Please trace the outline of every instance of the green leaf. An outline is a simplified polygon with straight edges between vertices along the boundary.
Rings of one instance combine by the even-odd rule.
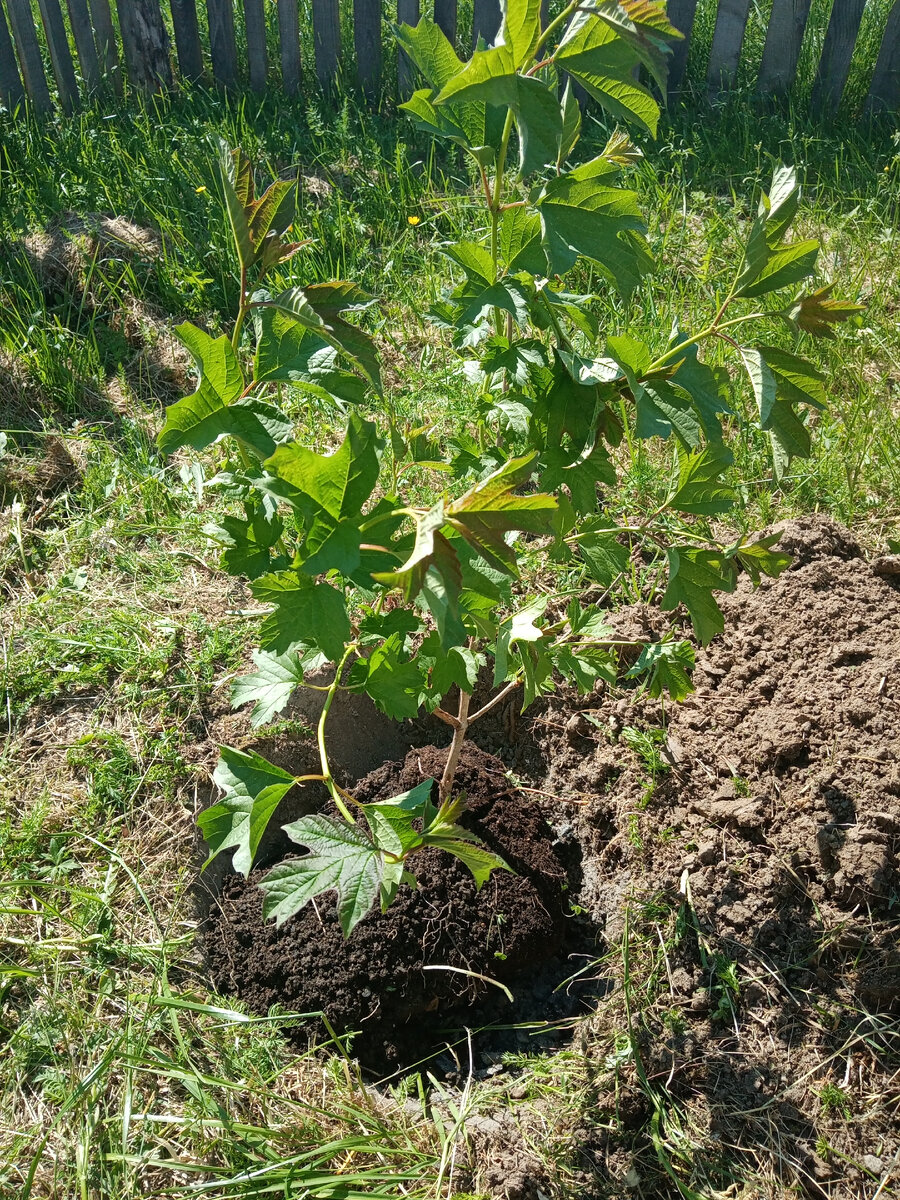
[[[636,414],[635,435],[642,439],[656,436],[665,439],[673,432],[683,447],[694,448],[702,441],[702,424],[695,408],[691,394],[684,388],[665,379],[660,378],[639,385],[636,395]]]
[[[380,372],[376,350],[371,337],[358,327],[347,322],[340,314],[345,311],[364,306],[368,299],[354,284],[342,280],[332,283],[290,288],[269,300],[257,302],[259,306],[278,309],[331,344],[356,363],[377,390],[381,391]]]
[[[259,333],[254,366],[254,379],[259,382],[291,382],[317,398],[352,404],[362,403],[366,395],[366,383],[362,378],[339,368],[336,348],[315,335],[291,316],[279,309],[264,308],[257,311]]]
[[[819,251],[819,243],[814,239],[794,243],[769,255],[764,265],[758,270],[747,269],[738,281],[737,297],[756,298],[798,282],[813,273]]]
[[[780,540],[782,534],[776,533],[752,543],[742,543],[729,552],[735,556],[750,576],[754,585],[759,585],[762,574],[776,579],[784,570],[788,568],[793,560],[789,553],[772,549]]]
[[[515,103],[516,72],[531,56],[540,35],[540,0],[505,0],[502,25],[494,46],[488,49],[477,49],[465,66],[443,84],[436,101],[438,105],[463,101],[484,101],[495,105],[506,104],[511,106]]]
[[[249,160],[240,148],[231,151],[224,139],[219,138],[219,173],[228,217],[241,267],[247,269],[254,262],[254,250],[251,240],[246,209],[252,205],[254,196],[252,170]]]
[[[462,240],[441,248],[442,252],[455,263],[462,267],[469,279],[479,280],[485,285],[490,286],[494,278],[494,267],[490,252],[486,247],[480,244],[466,240]]]
[[[513,531],[552,534],[557,502],[553,497],[538,493],[525,496],[514,495],[514,489],[529,478],[533,472],[537,456],[532,454],[512,459],[451,504],[446,510],[447,520],[496,569],[516,575],[516,554],[503,535]]]
[[[350,414],[344,440],[336,451],[329,455],[321,455],[295,441],[280,448],[266,461],[265,466],[272,476],[288,485],[283,496],[299,507],[304,506],[303,498],[322,510],[336,520],[348,517],[358,518],[378,479],[383,444],[378,435],[375,424],[354,412]]]
[[[199,369],[198,390],[167,408],[165,425],[156,439],[160,450],[167,455],[186,445],[200,451],[224,436],[233,436],[261,457],[271,454],[278,443],[290,436],[291,422],[273,406],[256,399],[239,399],[245,387],[241,370],[228,338],[224,336],[214,339],[188,322],[175,328],[175,332],[194,357]]]
[[[299,654],[293,649],[279,655],[253,650],[252,658],[257,669],[255,673],[240,677],[234,681],[231,691],[232,708],[237,708],[253,700],[254,706],[251,715],[251,724],[254,729],[267,723],[284,708],[294,691],[303,681],[303,665]]]
[[[565,645],[553,652],[552,656],[556,668],[565,680],[574,684],[583,695],[592,692],[598,680],[602,680],[614,687],[617,680],[617,662],[613,654],[599,646],[591,646],[574,649]]]
[[[288,861],[273,867],[259,885],[264,893],[263,913],[265,920],[274,917],[279,926],[311,900],[328,891],[336,890],[338,918],[345,937],[349,937],[353,929],[372,907],[379,894],[382,875],[382,860],[378,849],[362,830],[346,822],[321,815],[310,815],[284,826],[285,832],[299,845],[307,847],[310,852],[303,858]]]
[[[660,606],[665,611],[671,611],[681,603],[687,609],[697,638],[704,646],[724,630],[724,617],[713,595],[714,591],[733,592],[736,585],[737,572],[733,562],[725,555],[712,550],[684,546],[668,548],[667,553],[669,572],[668,585]]]
[[[541,245],[541,227],[539,217],[523,207],[505,209],[501,217],[499,245],[501,257],[509,272],[526,271],[534,275],[538,275],[546,272],[546,260]]]
[[[253,208],[249,223],[249,233],[253,248],[255,261],[261,258],[270,243],[277,242],[290,226],[294,218],[296,203],[296,181],[275,181],[266,191]]]
[[[461,571],[454,552],[453,557],[453,568],[448,577],[437,562],[432,565],[423,579],[421,587],[421,598],[434,619],[442,646],[446,649],[456,648],[464,645],[468,639],[469,634],[462,620],[460,608]]]
[[[649,91],[634,78],[634,68],[642,63],[650,69],[664,85],[664,60],[658,44],[636,36],[631,42],[621,36],[622,27],[586,14],[584,20],[574,20],[555,55],[557,64],[585,88],[614,117],[639,124],[655,137],[659,118],[659,107]],[[592,6],[599,13],[602,7],[610,17],[617,10],[622,13],[621,5]]]
[[[592,579],[606,589],[612,586],[627,571],[630,559],[630,551],[627,544],[623,545],[618,540],[619,530],[615,528],[599,529],[580,535],[576,544]]]
[[[736,498],[735,490],[720,479],[721,475],[733,463],[733,456],[730,450],[721,443],[715,443],[696,453],[689,453],[679,450],[678,460],[679,468],[678,481],[667,501],[668,506],[681,512],[708,516],[719,515],[733,508]]]
[[[506,277],[504,280],[485,286],[478,280],[473,280],[456,291],[453,298],[460,303],[460,311],[456,323],[461,326],[474,326],[496,309],[509,314],[520,325],[526,325],[528,317],[529,297],[523,286],[514,278]]]
[[[665,690],[673,701],[681,703],[694,689],[689,673],[694,669],[695,659],[694,649],[688,641],[664,640],[645,646],[636,662],[627,673],[627,678],[636,678],[647,674],[646,688],[651,698],[658,698]]]
[[[545,596],[538,598],[522,609],[508,617],[502,622],[497,639],[494,656],[494,687],[514,677],[518,670],[518,666],[509,662],[510,653],[514,647],[539,642],[544,635],[543,630],[535,623],[543,616],[549,599]]]
[[[431,797],[435,781],[428,777],[414,788],[390,799],[377,801],[362,806],[364,815],[370,827],[373,839],[379,848],[393,855],[403,856],[423,842],[422,834],[412,825],[415,819],[423,819],[426,823],[433,809]]]
[[[516,83],[516,102],[514,106],[514,113],[519,135],[519,173],[523,178],[551,164],[555,164],[560,152],[560,144],[563,132],[563,115],[559,101],[554,93],[546,83],[533,77],[518,76]]]
[[[198,824],[211,851],[205,867],[224,849],[234,848],[233,863],[234,869],[245,876],[249,873],[261,839],[278,804],[294,784],[294,777],[255,753],[220,747],[221,755],[213,776],[214,783],[225,793],[221,800],[199,815]]]
[[[826,405],[827,399],[826,390],[824,385],[825,375],[807,360],[777,348],[758,344],[756,348],[775,377],[777,392],[791,403],[803,403],[822,410]]]
[[[394,27],[394,34],[399,45],[433,89],[440,89],[460,72],[464,66],[441,28],[429,18],[423,17],[414,25],[401,24]]]
[[[795,169],[781,164],[775,171],[769,194],[763,196],[760,208],[765,217],[767,242],[773,249],[787,234],[799,207],[800,195],[799,183]]]
[[[728,368],[720,367],[713,368],[699,360],[697,345],[692,345],[684,348],[681,352],[683,356],[671,379],[675,385],[682,388],[689,394],[694,409],[698,416],[707,440],[714,442],[721,441],[723,431],[717,414],[730,414],[732,410],[726,399],[729,385]],[[672,349],[682,341],[683,334],[676,328],[668,349]]]
[[[653,265],[643,234],[645,229],[634,192],[608,186],[618,173],[619,168],[600,157],[550,181],[542,190],[536,202],[542,224],[544,245],[551,273],[562,275],[571,269],[580,254],[595,263],[626,299]]]
[[[424,689],[424,680],[417,664],[409,659],[400,634],[393,634],[381,645],[374,648],[366,661],[367,671],[363,688],[379,709],[394,720],[414,717],[418,714]]]
[[[361,533],[357,519],[342,520],[334,523],[328,520],[315,520],[300,552],[302,558],[301,569],[306,575],[319,575],[334,569],[349,579],[361,565]]]
[[[294,569],[262,577],[251,584],[252,594],[261,601],[275,605],[275,610],[264,619],[260,632],[261,646],[281,654],[288,652],[297,641],[316,647],[332,662],[337,662],[342,656],[351,631],[343,595],[329,583],[312,581]]]
[[[405,600],[412,600],[421,590],[427,574],[433,567],[442,578],[445,591],[448,597],[456,597],[452,602],[457,604],[461,586],[461,574],[457,555],[446,537],[441,531],[447,520],[443,501],[439,501],[430,511],[416,518],[416,528],[415,541],[409,558],[397,570],[373,573],[373,578],[388,587],[397,587],[401,589]]]
[[[567,79],[561,106],[562,126],[557,157],[557,167],[561,170],[563,165],[572,153],[580,138],[582,122],[581,107],[573,90],[571,81]]]
[[[281,537],[284,524],[274,511],[272,501],[256,505],[244,504],[247,520],[232,516],[223,517],[220,523],[207,525],[203,530],[223,547],[220,564],[232,575],[243,575],[252,580],[269,571],[287,566],[287,560],[281,553],[273,559],[272,550]]]
[[[811,443],[808,431],[792,406],[791,400],[799,377],[795,370],[788,367],[783,359],[776,357],[784,352],[777,352],[774,361],[779,363],[780,371],[778,377],[767,361],[768,349],[743,347],[740,352],[755,393],[760,415],[760,428],[769,433],[773,449],[773,461],[776,480],[781,480],[792,458],[797,457],[808,458],[811,452]],[[814,377],[808,377],[810,388],[818,382]],[[799,364],[803,361],[788,355],[787,358]],[[813,398],[812,403],[818,406],[818,401]]]
[[[500,869],[514,873],[504,860],[480,844],[476,844],[470,839],[475,837],[460,827],[449,827],[456,830],[457,835],[463,835],[466,840],[459,836],[454,837],[447,834],[429,835],[425,840],[427,844],[443,850],[459,859],[472,873],[476,886],[479,891],[493,870]]]

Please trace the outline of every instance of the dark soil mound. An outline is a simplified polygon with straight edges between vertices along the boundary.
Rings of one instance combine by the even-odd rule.
[[[352,1051],[374,1069],[417,1061],[433,1050],[449,1010],[496,992],[508,1022],[510,1005],[499,989],[459,971],[472,972],[505,982],[538,970],[558,954],[565,937],[566,873],[552,846],[552,834],[537,805],[511,791],[500,762],[467,744],[457,773],[457,787],[465,792],[468,806],[462,821],[517,872],[495,871],[479,893],[466,866],[438,850],[422,852],[414,862],[420,889],[403,888],[386,915],[373,910],[345,940],[337,921],[333,893],[306,907],[279,929],[263,921],[257,877],[227,876],[207,926],[207,950],[216,986],[263,1014],[275,1003],[302,1012],[324,1010],[337,1031],[361,1030]],[[423,778],[440,776],[447,752],[428,747],[408,753],[404,763],[388,763],[357,784],[354,792],[363,802],[396,795],[417,785]]]

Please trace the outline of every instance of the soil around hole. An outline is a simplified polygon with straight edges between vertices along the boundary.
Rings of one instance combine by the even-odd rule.
[[[373,909],[345,940],[338,923],[334,893],[319,898],[279,928],[262,918],[261,871],[247,878],[228,874],[206,924],[205,941],[211,971],[218,990],[241,998],[254,1012],[265,1013],[275,1004],[303,1013],[324,1011],[339,1034],[359,1030],[351,1049],[365,1067],[379,1074],[416,1063],[439,1049],[464,1008],[467,1027],[498,1019],[508,1024],[529,1015],[478,974],[508,985],[532,1000],[540,993],[540,1020],[553,1013],[552,987],[571,972],[564,955],[574,924],[568,916],[568,874],[553,844],[553,835],[538,805],[510,789],[502,764],[470,743],[463,748],[455,787],[465,794],[467,807],[461,821],[507,862],[515,873],[497,870],[479,892],[469,871],[460,861],[436,849],[420,853],[414,863],[419,888],[403,888],[385,915]],[[409,752],[403,762],[384,764],[354,786],[354,793],[363,803],[396,795],[442,773],[447,751],[428,746]],[[555,1003],[560,1015],[571,1010],[571,998]]]

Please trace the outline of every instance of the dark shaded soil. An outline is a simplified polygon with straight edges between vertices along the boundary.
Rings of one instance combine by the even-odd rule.
[[[518,999],[533,997],[534,984],[549,967],[553,985],[568,973],[559,958],[567,936],[568,876],[552,844],[554,837],[538,806],[510,789],[500,762],[471,745],[465,746],[456,781],[469,806],[462,821],[517,872],[495,871],[479,893],[465,865],[441,851],[423,851],[414,862],[420,889],[403,888],[388,913],[370,912],[346,941],[337,922],[333,893],[308,906],[279,929],[263,921],[257,877],[227,876],[208,923],[207,952],[217,987],[263,1014],[276,1002],[301,1013],[323,1009],[337,1032],[360,1031],[352,1049],[365,1065],[378,1072],[419,1061],[442,1043],[441,1030],[454,1023],[454,1009],[484,1002],[466,1017],[468,1025],[495,1018],[520,1022],[525,1014],[489,983],[458,972],[470,972],[513,985],[527,973]],[[441,772],[446,752],[428,747],[409,752],[404,763],[386,764],[355,785],[355,795],[364,802],[396,795]],[[545,1019],[551,988],[543,987],[541,997]]]

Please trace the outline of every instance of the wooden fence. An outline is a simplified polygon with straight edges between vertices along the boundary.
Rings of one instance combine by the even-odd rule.
[[[247,87],[260,94],[276,81],[270,51],[276,46],[281,85],[287,94],[297,95],[312,71],[317,84],[326,91],[352,82],[372,100],[381,95],[386,53],[391,53],[388,21],[415,23],[420,17],[420,0],[215,0],[205,0],[205,11],[198,12],[197,0],[113,0],[55,0],[0,0],[0,99],[10,113],[27,102],[36,112],[74,109],[84,96],[106,88],[122,96],[125,84],[142,91],[173,88],[179,78],[199,84],[210,80],[223,90]],[[811,101],[817,111],[835,111],[841,101],[868,0],[834,0],[818,61]],[[762,95],[786,94],[795,79],[813,0],[773,0],[756,87]],[[736,85],[753,0],[718,0],[706,77],[710,89],[721,94]],[[867,110],[900,109],[900,0],[890,10],[879,53],[871,65]],[[425,8],[457,46],[468,51],[480,35],[490,42],[499,26],[499,0],[471,0],[471,19],[463,29],[457,0],[435,0]],[[669,0],[669,16],[686,37],[675,49],[670,72],[670,92],[677,93],[683,83],[699,0]],[[414,80],[410,64],[401,57],[396,74],[400,93],[408,92]],[[301,46],[311,42],[311,62],[302,61]],[[342,43],[342,33],[352,29],[352,46]],[[545,17],[557,6],[543,0]]]

